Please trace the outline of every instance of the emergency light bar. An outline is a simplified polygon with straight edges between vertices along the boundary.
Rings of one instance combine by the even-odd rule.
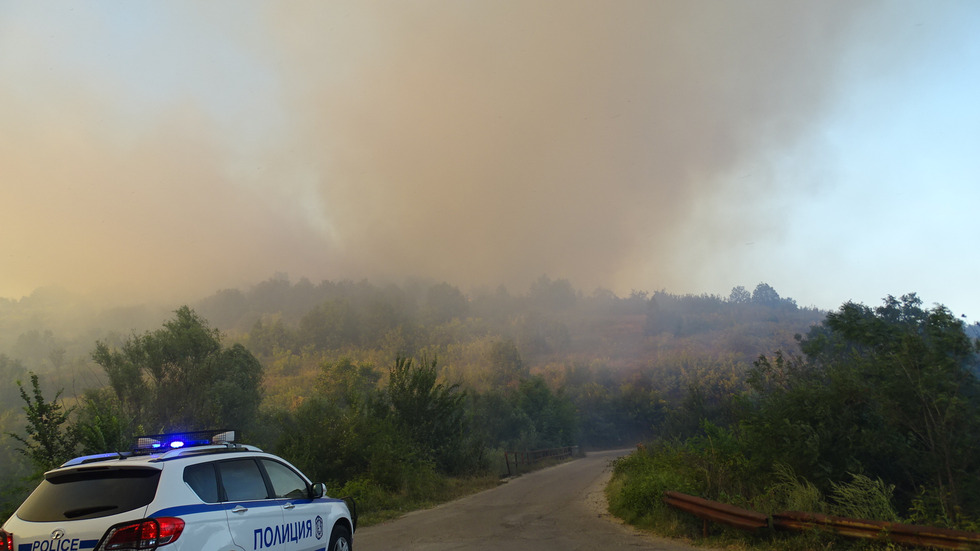
[[[235,430],[220,430],[196,431],[137,436],[133,452],[146,452],[167,451],[187,447],[226,443],[231,443],[235,441]]]

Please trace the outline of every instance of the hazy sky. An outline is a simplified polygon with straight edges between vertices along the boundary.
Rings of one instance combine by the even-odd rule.
[[[927,305],[942,303],[973,320],[980,319],[980,216],[980,1],[650,1],[493,0],[350,2],[166,1],[40,2],[0,0],[0,297],[19,298],[44,285],[111,294],[124,299],[194,300],[222,288],[250,286],[278,272],[313,280],[430,278],[462,287],[503,284],[520,293],[541,274],[567,279],[588,294],[599,285],[624,295],[632,289],[727,295],[733,286],[765,282],[804,305],[832,309],[849,299],[877,306],[885,295],[917,292]]]

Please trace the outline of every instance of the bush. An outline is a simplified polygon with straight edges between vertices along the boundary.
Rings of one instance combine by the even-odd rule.
[[[665,491],[677,491],[685,493],[698,493],[699,489],[682,449],[671,445],[663,444],[649,452],[642,448],[631,454],[615,461],[612,479],[607,489],[610,512],[630,523],[649,526],[670,534],[687,531],[690,527],[683,517],[663,502]]]
[[[773,513],[787,511],[797,511],[819,513],[826,513],[827,505],[820,490],[814,484],[803,478],[797,476],[790,467],[784,464],[778,463],[774,467],[774,471],[772,475],[773,482],[766,486],[765,490],[752,501],[756,508],[767,513]]]
[[[831,483],[833,490],[832,496],[833,504],[830,511],[835,515],[853,518],[897,522],[899,518],[892,505],[893,485],[886,484],[880,479],[873,480],[866,476],[858,474],[852,474],[852,481],[848,483]]]

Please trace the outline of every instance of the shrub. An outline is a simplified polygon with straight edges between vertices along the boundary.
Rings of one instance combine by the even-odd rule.
[[[680,516],[663,502],[665,491],[677,491],[685,493],[697,493],[699,489],[681,449],[671,445],[662,444],[649,453],[642,449],[615,461],[612,480],[607,489],[610,512],[630,523],[648,525],[672,533],[687,528]]]
[[[891,503],[894,489],[894,485],[885,484],[881,479],[873,479],[860,474],[852,474],[852,480],[848,483],[831,483],[833,490],[831,512],[836,515],[853,518],[895,522],[900,520]]]
[[[773,482],[767,486],[763,492],[753,500],[755,507],[768,513],[773,513],[785,511],[797,511],[819,513],[827,513],[827,505],[821,492],[813,483],[796,475],[790,467],[778,462],[774,467],[774,471],[772,475]]]

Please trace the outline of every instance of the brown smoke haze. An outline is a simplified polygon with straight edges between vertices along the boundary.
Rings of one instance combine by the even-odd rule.
[[[47,284],[137,298],[201,296],[221,288],[246,286],[278,272],[313,279],[426,277],[459,285],[507,285],[519,291],[541,274],[570,279],[578,288],[659,289],[692,292],[730,251],[761,233],[778,234],[783,218],[765,198],[794,182],[774,182],[764,161],[798,142],[834,99],[838,62],[849,43],[855,2],[561,2],[302,2],[222,5],[172,4],[171,26],[188,20],[188,35],[131,45],[135,52],[94,53],[79,67],[65,54],[114,23],[92,16],[74,18],[68,38],[20,30],[13,15],[2,23],[9,75],[0,86],[0,264],[0,296],[15,296]],[[167,81],[197,83],[177,90],[140,84],[175,65],[183,72]],[[147,75],[115,70],[116,57],[139,57]],[[249,79],[238,79],[230,59],[240,59]]]

